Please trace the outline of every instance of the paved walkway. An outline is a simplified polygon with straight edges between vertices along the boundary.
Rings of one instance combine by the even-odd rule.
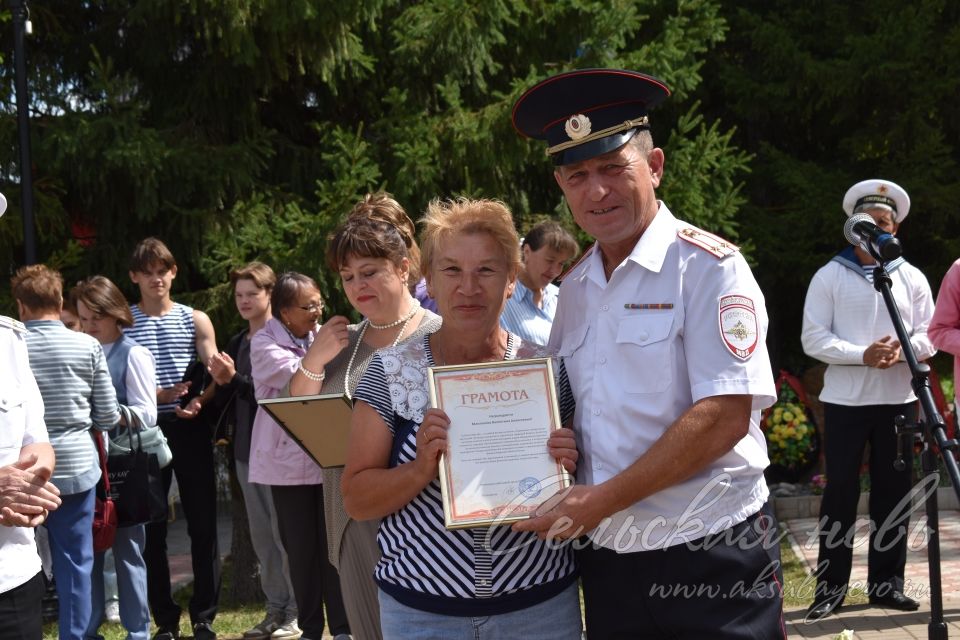
[[[922,603],[918,612],[908,613],[862,605],[843,607],[838,614],[816,623],[805,623],[805,608],[788,609],[785,613],[789,637],[829,640],[845,629],[853,630],[856,639],[912,640],[928,638],[928,626],[930,618],[930,601],[925,516],[917,514],[911,523],[906,576],[908,594]],[[960,511],[940,511],[941,571],[942,575],[944,616],[950,638],[960,639]],[[179,516],[169,527],[168,540],[170,559],[171,579],[177,589],[192,581],[186,522]],[[816,564],[817,546],[815,531],[817,521],[814,517],[784,521],[794,553],[805,562],[811,572]],[[854,565],[850,583],[865,584],[867,562],[866,519],[858,520],[859,535],[855,538]],[[232,528],[230,512],[221,506],[218,519],[218,532],[221,552],[225,555],[229,552]],[[814,584],[799,586],[812,592]]]
[[[187,531],[187,523],[180,504],[175,504],[174,520],[168,523],[167,543],[168,547],[168,559],[173,590],[176,591],[192,582],[193,578],[190,551],[190,541]],[[221,503],[218,507],[218,542],[221,556],[225,558],[229,553],[231,545],[232,529],[232,516],[228,507]]]
[[[853,630],[855,639],[883,638],[887,640],[929,638],[930,602],[926,517],[920,513],[910,522],[905,588],[906,593],[922,603],[918,611],[909,613],[861,605],[842,607],[838,614],[816,623],[804,623],[805,609],[792,609],[785,613],[789,637],[830,639],[845,629]],[[960,638],[960,511],[941,511],[939,529],[944,618],[950,637]],[[802,559],[812,573],[816,563],[818,548],[815,530],[817,521],[814,517],[785,521],[794,553]],[[865,585],[867,577],[867,520],[862,518],[858,522],[854,550],[854,564],[851,580],[852,585]],[[814,583],[801,587],[812,591]]]

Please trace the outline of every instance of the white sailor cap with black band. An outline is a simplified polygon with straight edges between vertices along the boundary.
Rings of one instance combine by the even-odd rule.
[[[1,192],[0,195],[0,216],[1,218],[4,214],[6,210],[7,206],[7,202],[5,197]]]
[[[877,207],[889,209],[893,214],[895,223],[899,225],[908,214],[910,207],[910,198],[904,189],[895,183],[888,180],[878,179],[872,179],[859,182],[850,188],[846,193],[843,200],[843,209],[848,217]]]
[[[546,79],[529,89],[517,100],[512,112],[512,123],[522,136],[547,141],[547,151],[556,165],[567,165],[601,155],[624,145],[640,130],[649,128],[648,110],[670,95],[670,91],[663,82],[651,76],[634,71],[613,69],[583,69],[559,74]]]

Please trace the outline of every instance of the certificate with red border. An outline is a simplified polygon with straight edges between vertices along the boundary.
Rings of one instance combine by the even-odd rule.
[[[494,526],[529,518],[544,501],[571,484],[571,479],[560,463],[549,455],[547,441],[551,431],[561,426],[552,362],[550,357],[469,365],[437,366],[428,369],[431,405],[444,411],[450,419],[447,450],[441,457],[439,470],[445,522],[447,529]]]

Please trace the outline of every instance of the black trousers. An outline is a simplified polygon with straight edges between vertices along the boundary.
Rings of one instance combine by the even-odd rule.
[[[271,485],[281,539],[288,557],[291,581],[298,609],[298,620],[305,639],[318,640],[324,636],[324,601],[331,635],[346,634],[350,632],[342,596],[338,572],[329,561],[323,505],[323,485]]]
[[[851,571],[857,507],[860,493],[859,474],[865,446],[870,445],[869,470],[871,486],[869,509],[871,524],[868,555],[868,589],[881,595],[890,589],[903,590],[910,506],[909,501],[903,509],[895,511],[896,506],[907,496],[911,488],[913,452],[912,441],[905,436],[903,452],[906,469],[897,472],[893,466],[896,455],[895,417],[902,414],[912,423],[917,417],[916,403],[900,405],[848,406],[825,403],[825,440],[824,447],[827,483],[821,504],[821,528],[818,559],[816,601],[821,602],[845,597]]]
[[[24,584],[0,594],[0,640],[40,640],[42,636],[42,599],[45,591],[44,580],[41,571]]]
[[[214,460],[209,431],[205,422],[178,419],[173,416],[162,415],[159,423],[173,454],[172,463],[162,471],[164,488],[168,493],[175,472],[191,545],[192,568],[194,577],[193,592],[189,605],[191,623],[212,622],[217,613],[221,579],[221,566],[217,535],[216,509],[217,505]],[[173,628],[178,627],[181,609],[172,598],[167,545],[167,522],[147,524],[144,556],[147,568],[148,598],[154,621],[159,628]]]
[[[590,640],[689,639],[766,640],[786,637],[782,605],[782,572],[775,518],[766,506],[761,512],[727,530],[690,543],[673,546],[666,549],[619,554],[615,551],[590,545],[578,552],[585,604],[587,636]]]

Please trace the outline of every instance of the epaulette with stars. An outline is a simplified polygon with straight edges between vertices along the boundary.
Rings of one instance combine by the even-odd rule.
[[[679,230],[677,234],[679,238],[704,250],[718,258],[723,258],[733,254],[739,251],[739,247],[713,234],[692,226],[688,226]]]
[[[0,328],[10,329],[18,333],[26,334],[28,330],[24,324],[19,321],[6,316],[0,316]]]

